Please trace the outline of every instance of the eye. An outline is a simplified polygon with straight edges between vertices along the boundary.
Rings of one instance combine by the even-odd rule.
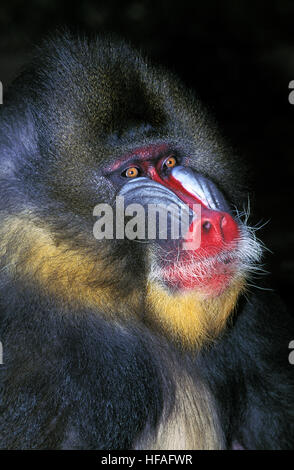
[[[139,171],[138,168],[134,167],[129,167],[129,168],[125,170],[122,174],[122,176],[124,176],[128,178],[135,178],[139,175]]]
[[[177,164],[177,159],[175,157],[171,156],[172,157],[168,157],[164,162],[164,165],[168,168],[172,168],[176,166]]]

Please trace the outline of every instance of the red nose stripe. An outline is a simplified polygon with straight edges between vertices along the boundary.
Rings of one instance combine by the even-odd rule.
[[[156,170],[152,169],[150,173],[151,178],[171,190],[193,210],[193,205],[197,204],[201,206],[201,223],[199,228],[199,223],[192,223],[189,229],[190,233],[195,229],[201,230],[201,241],[200,248],[205,252],[205,256],[215,255],[224,248],[224,244],[228,244],[233,242],[238,238],[240,233],[238,226],[232,217],[226,212],[219,211],[208,208],[203,202],[188,191],[185,188],[178,180],[171,175],[165,180],[161,179]],[[188,238],[192,238],[189,233]]]

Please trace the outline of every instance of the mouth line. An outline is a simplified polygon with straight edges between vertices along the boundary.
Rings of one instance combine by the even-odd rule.
[[[196,289],[208,294],[217,295],[224,291],[240,273],[242,262],[237,250],[234,252],[226,252],[205,258],[204,256],[199,259],[195,258],[192,253],[183,260],[175,259],[167,264],[162,259],[161,265],[157,270],[157,279],[161,280],[164,284],[173,289],[184,290],[189,290]]]
[[[233,263],[241,263],[240,255],[238,249],[225,249],[219,253],[207,255],[205,250],[202,251],[198,248],[197,252],[191,251],[187,251],[179,250],[177,256],[176,252],[173,258],[166,259],[163,254],[162,258],[159,252],[159,263],[161,264],[160,269],[164,270],[167,269],[171,269],[171,267],[184,266],[194,266],[199,267],[211,265],[229,265]]]

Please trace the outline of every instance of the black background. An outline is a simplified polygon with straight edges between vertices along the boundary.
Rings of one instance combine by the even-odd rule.
[[[239,0],[206,1],[200,0],[162,0],[152,1],[134,0],[120,1],[112,0],[63,2],[58,0],[2,1],[0,5],[0,79],[5,87],[17,73],[34,44],[49,32],[60,26],[67,25],[96,32],[103,31],[113,32],[128,40],[157,62],[177,73],[188,86],[192,87],[217,118],[225,136],[252,167],[252,194],[253,205],[251,223],[269,222],[258,234],[273,253],[266,255],[265,261],[270,274],[271,285],[280,292],[291,308],[294,285],[294,195],[293,187],[294,167],[294,107],[288,102],[289,82],[294,79],[294,0],[258,0],[254,2]]]

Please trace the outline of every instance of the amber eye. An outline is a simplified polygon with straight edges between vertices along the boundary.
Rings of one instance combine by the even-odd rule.
[[[164,164],[169,168],[172,168],[176,166],[177,162],[176,158],[172,156],[173,157],[169,157],[165,160]]]
[[[128,168],[125,172],[125,176],[129,178],[136,178],[139,174],[139,170],[135,167],[132,167]]]

